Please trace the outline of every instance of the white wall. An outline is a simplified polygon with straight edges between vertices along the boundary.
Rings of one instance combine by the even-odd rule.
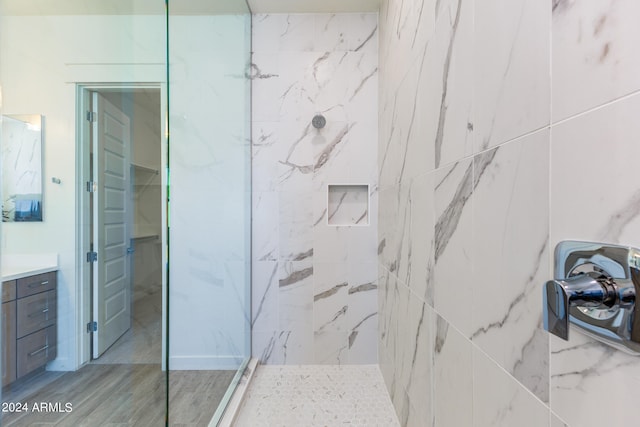
[[[249,31],[246,18],[237,14],[217,17],[176,16],[171,18],[171,221],[171,369],[234,367],[248,354],[249,207],[248,100],[246,69]],[[44,213],[45,221],[39,224],[9,224],[3,228],[3,253],[57,252],[60,258],[60,301],[59,354],[54,369],[74,369],[79,362],[75,352],[77,337],[72,334],[78,321],[76,266],[75,237],[76,206],[75,143],[75,82],[150,81],[162,82],[165,78],[165,51],[164,16],[103,16],[3,17],[1,24],[2,78],[5,113],[35,112],[46,116]],[[51,176],[61,178],[62,185],[51,184]]]
[[[171,197],[171,369],[234,367],[248,354],[248,317],[245,313],[248,301],[249,196],[247,192],[249,175],[247,96],[244,74],[247,61],[244,36],[249,34],[242,16],[204,17],[180,16],[171,18]],[[165,78],[165,24],[163,16],[128,16],[2,17],[0,39],[3,56],[1,72],[5,113],[42,113],[46,120],[44,159],[44,222],[29,224],[3,224],[3,253],[58,253],[60,262],[59,285],[59,356],[51,368],[63,370],[74,369],[78,366],[76,326],[79,322],[76,269],[81,259],[76,259],[76,120],[75,116],[76,82],[162,82]],[[51,176],[61,178],[62,185],[51,184]]]
[[[275,14],[253,15],[252,110],[253,132],[253,249],[252,253],[253,281],[252,291],[253,355],[264,363],[279,364],[321,363],[334,364],[376,363],[377,307],[376,247],[377,243],[377,107],[378,93],[377,14]],[[327,184],[367,184],[369,189],[369,225],[335,227],[328,224],[328,217],[341,214],[327,206]],[[316,113],[322,113],[327,119],[326,127],[318,132],[310,123]]]
[[[75,333],[79,320],[79,302],[76,298],[79,284],[75,275],[79,260],[76,251],[76,138],[76,82],[152,81],[162,82],[164,78],[164,17],[159,16],[107,16],[0,17],[0,50],[4,56],[0,71],[3,95],[3,113],[32,113],[45,115],[43,223],[3,223],[2,253],[55,253],[59,254],[58,313],[58,357],[50,368],[59,370],[73,370],[78,366],[79,358],[76,349],[79,337]],[[51,183],[52,176],[61,179],[60,185]],[[131,64],[146,64],[137,68]]]

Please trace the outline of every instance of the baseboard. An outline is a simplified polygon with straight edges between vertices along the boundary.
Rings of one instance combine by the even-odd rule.
[[[246,358],[231,356],[174,356],[169,358],[169,370],[236,370],[241,366],[244,359]]]

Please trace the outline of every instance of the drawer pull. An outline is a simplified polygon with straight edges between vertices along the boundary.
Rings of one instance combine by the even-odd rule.
[[[39,283],[32,283],[28,284],[29,289],[30,288],[33,288],[41,286],[44,286],[50,283],[48,282],[50,281],[46,280]]]
[[[30,357],[34,356],[48,349],[49,347],[50,346],[46,345],[45,346],[37,350],[33,351],[29,353],[28,354],[29,358]]]
[[[38,317],[45,313],[47,313],[49,310],[49,308],[46,308],[42,310],[42,311],[34,313],[29,314],[27,317],[30,318]]]

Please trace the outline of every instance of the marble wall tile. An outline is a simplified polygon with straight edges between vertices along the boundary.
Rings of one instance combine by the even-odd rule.
[[[637,140],[640,130],[636,114],[640,106],[640,94],[628,98],[554,126],[552,130],[551,161],[551,242],[553,248],[559,241],[570,239],[608,242],[640,247],[640,220],[639,199],[640,189],[634,176],[636,168],[634,160],[639,154],[637,144],[629,142]],[[551,409],[572,426],[594,426],[597,409],[593,406],[604,390],[636,390],[640,374],[640,360],[586,337],[573,328],[568,342],[551,337],[550,376]],[[633,415],[623,409],[635,401],[622,392],[619,399],[612,400],[612,425],[630,425],[636,422]],[[600,170],[616,171],[610,174],[595,174],[583,165],[595,159]]]
[[[347,315],[347,328],[352,334],[366,328],[372,328],[370,320],[377,316],[378,308],[378,272],[376,263],[369,262],[367,263],[350,263],[348,266],[348,287],[347,292],[349,309]],[[355,342],[358,334],[356,333],[351,339]]]
[[[548,335],[542,328],[540,286],[550,276],[548,244],[549,186],[549,130],[544,130],[488,151],[474,157],[474,205],[473,256],[474,272],[472,313],[473,321],[472,341],[542,400],[548,402]]]
[[[551,194],[551,232],[553,248],[558,241],[568,239],[608,242],[640,246],[640,186],[636,178],[637,164],[635,160],[640,153],[640,146],[634,143],[640,134],[640,124],[637,119],[637,112],[640,107],[640,95],[636,95],[552,127],[551,164],[551,180],[553,184]],[[584,165],[595,161],[599,169],[616,173],[596,174]]]
[[[251,75],[254,86],[253,107],[253,152],[254,230],[254,259],[277,260],[280,271],[277,302],[267,306],[269,311],[277,306],[279,323],[276,328],[257,319],[254,337],[259,343],[253,352],[268,363],[375,363],[377,359],[377,302],[368,295],[376,293],[376,278],[361,277],[358,285],[350,285],[350,271],[355,265],[373,264],[377,256],[377,93],[378,89],[377,14],[275,14],[253,16],[253,59]],[[327,184],[368,184],[370,207],[367,212],[369,226],[339,227],[328,225]],[[253,276],[259,285],[254,289],[254,301],[262,301],[269,278]],[[321,112],[327,119],[327,125],[320,131],[311,126],[311,118]],[[370,283],[373,289],[349,294],[349,289]],[[348,320],[350,304],[359,310]],[[290,276],[294,285],[282,285]],[[266,320],[274,317],[261,314]]]
[[[369,225],[361,227],[350,227],[348,230],[348,255],[350,263],[369,263],[377,259],[378,241],[377,227],[378,223],[379,197],[378,189],[369,187]]]
[[[439,3],[436,9],[435,30],[426,50],[423,69],[425,85],[424,92],[419,95],[429,102],[426,119],[429,123],[428,141],[434,151],[434,164],[436,168],[458,160],[473,153],[473,73],[474,67],[473,42],[474,2],[470,0],[446,0]]]
[[[278,56],[270,52],[258,51],[252,53],[250,75],[252,82],[252,103],[251,108],[252,118],[252,122],[277,122],[279,119],[279,111],[280,81]]]
[[[400,368],[400,378],[409,398],[410,410],[406,420],[406,425],[410,425],[419,420],[429,420],[433,418],[433,362],[433,328],[435,321],[435,314],[432,307],[410,294],[409,299],[409,305],[406,318],[406,324],[399,324],[407,338],[402,350],[402,364]]]
[[[627,354],[587,337],[574,328],[570,332],[570,342],[564,341],[554,336],[551,339],[551,364],[550,368],[551,388],[551,409],[570,425],[590,427],[598,425],[598,410],[594,405],[602,401],[604,390],[625,391],[617,394],[615,399],[606,399],[609,410],[607,420],[610,425],[633,425],[637,423],[637,415],[627,409],[636,402],[632,393],[640,384],[639,376],[640,368],[637,357]]]
[[[410,209],[410,223],[411,229],[406,237],[409,239],[410,257],[408,262],[409,266],[407,270],[406,282],[417,297],[433,306],[434,282],[434,259],[433,255],[434,235],[434,206],[435,202],[434,187],[435,173],[429,173],[417,177],[413,180],[409,191]]]
[[[289,192],[281,191],[279,194],[279,217],[280,221],[279,228],[279,247],[280,259],[298,261],[309,258],[313,256],[313,223],[312,194],[307,193]]]
[[[558,417],[552,412],[550,410],[550,419],[549,426],[552,427],[568,427],[568,424],[567,424]]]
[[[328,333],[335,332],[340,332],[345,333],[347,330],[347,318],[349,310],[348,297],[348,291],[350,286],[348,280],[348,265],[345,263],[328,263],[314,262],[313,287],[313,322],[315,339]]]
[[[424,72],[425,57],[411,65],[406,74],[401,80],[397,89],[389,99],[382,98],[381,112],[380,143],[378,152],[379,164],[379,179],[383,187],[397,183],[407,183],[414,177],[434,167],[434,154],[432,133],[433,123],[428,114],[429,106],[428,98],[421,95],[430,77]]]
[[[380,64],[388,67],[389,82],[395,82],[400,81],[410,67],[425,51],[435,28],[436,14],[439,8],[434,2],[423,2],[413,1],[409,2],[383,1],[380,7],[379,19],[380,23]]]
[[[343,122],[329,123],[320,132],[316,131],[316,135],[312,141],[314,148],[314,189],[319,189],[326,184],[363,183],[377,182],[377,151],[375,145],[377,138],[377,121],[366,120],[354,122]]]
[[[639,246],[640,224],[640,191],[633,176],[638,128],[634,113],[640,110],[638,90],[638,56],[633,53],[636,29],[631,27],[639,7],[629,0],[605,1],[596,4],[559,0],[548,3],[531,0],[476,2],[438,0],[429,2],[382,0],[380,12],[379,191],[379,359],[399,418],[407,425],[415,423],[416,402],[403,386],[408,338],[403,332],[411,304],[432,303],[436,314],[433,362],[433,417],[417,425],[510,425],[591,426],[602,421],[597,414],[602,390],[636,390],[639,365],[634,358],[592,340],[573,330],[569,343],[551,337],[541,329],[540,287],[552,274],[552,250],[560,239],[597,240]],[[414,261],[419,252],[433,257],[433,299],[423,299],[412,280],[427,263]],[[614,403],[612,425],[630,425],[634,422],[622,408],[634,405],[623,397]],[[452,356],[442,357],[439,337],[453,330],[459,347]],[[415,246],[413,236],[418,230],[426,236],[432,220],[433,247]],[[611,102],[615,103],[549,127],[551,120],[559,121]],[[431,221],[421,205],[432,204],[434,217]],[[448,389],[452,378],[468,384]],[[461,399],[468,409],[459,406],[461,390],[472,390]],[[417,190],[416,178],[430,177],[419,184],[428,191]],[[447,74],[450,90],[444,90],[442,75]],[[463,356],[465,360],[448,364],[445,371],[442,364]],[[414,31],[418,20],[424,22],[419,32]],[[420,117],[419,126],[410,119]]]
[[[279,196],[277,192],[260,192],[254,191],[252,194],[252,212],[261,212],[265,215],[252,215],[252,259],[256,261],[277,261],[279,258],[279,219],[276,213],[279,212]]]
[[[640,13],[640,4],[633,0],[610,0],[595,2],[585,2],[561,0],[555,0],[553,4],[552,29],[552,79],[553,89],[552,102],[553,120],[557,121],[588,110],[640,89],[640,58],[637,54],[637,41],[640,37],[640,29],[637,24]]]
[[[279,287],[279,267],[277,261],[253,261],[252,264],[253,279],[252,284],[252,326],[254,331],[270,331],[279,329],[278,303]]]
[[[378,336],[378,330],[377,326],[378,320],[377,315],[367,318],[358,330],[358,334],[354,340],[351,332],[348,337],[348,354],[347,363],[351,365],[358,364],[377,364],[379,359],[377,346]]]
[[[401,425],[406,423],[410,407],[409,402],[410,399],[406,387],[409,377],[411,344],[412,336],[408,333],[410,321],[409,310],[411,300],[408,287],[404,285],[401,281],[396,281],[396,305],[397,309],[396,318],[396,336],[394,342],[395,348],[392,349],[394,356],[394,367],[395,377],[394,388],[390,394]]]
[[[279,323],[279,331],[286,331],[291,333],[286,343],[287,353],[286,363],[313,363],[314,359],[313,344],[313,264],[310,258],[300,261],[281,262],[279,266],[279,293],[278,297]]]
[[[379,294],[378,304],[379,320],[378,324],[379,332],[379,345],[380,367],[388,389],[392,398],[396,389],[396,358],[398,334],[399,293],[397,280],[386,268],[379,266]]]
[[[320,131],[313,129],[313,136],[311,143],[313,147],[314,154],[313,163],[313,188],[317,191],[326,191],[327,184],[342,183],[349,183],[349,162],[350,158],[348,148],[352,141],[356,141],[358,136],[352,134],[353,125],[346,122],[330,122]]]
[[[436,314],[433,336],[433,358],[434,372],[433,381],[434,395],[433,426],[471,426],[473,418],[473,376],[472,343],[443,318]]]
[[[440,315],[469,337],[472,331],[471,315],[472,299],[472,286],[476,279],[472,273],[472,220],[473,160],[465,159],[455,164],[436,170],[434,178],[434,196],[435,218],[433,258],[434,262],[433,275],[434,307]]]
[[[171,262],[170,281],[171,341],[169,350],[172,369],[215,369],[226,362],[222,355],[232,359],[248,354],[244,341],[246,324],[252,320],[244,314],[250,303],[243,291],[250,265],[247,226],[250,221],[251,199],[246,191],[249,186],[249,147],[245,138],[246,125],[249,119],[246,109],[248,81],[243,78],[247,60],[244,45],[246,28],[240,16],[175,18],[171,27],[172,47],[169,60],[171,64],[171,157],[170,256]],[[135,63],[141,58],[119,58],[111,55],[121,50],[121,44],[109,41],[106,56],[99,44],[108,39],[104,38],[92,51],[99,52],[103,59],[100,63]],[[87,63],[86,50],[71,48],[66,63]],[[196,338],[191,332],[195,324],[208,326]],[[83,21],[97,29],[108,21]],[[144,43],[138,48],[148,51]],[[68,47],[74,44],[57,43]]]
[[[378,273],[377,262],[351,262],[348,267],[349,286],[347,291],[348,297],[347,327],[348,335],[348,364],[378,363]]]
[[[473,356],[473,423],[473,427],[508,426],[516,425],[527,427],[537,427],[549,425],[549,408],[531,394],[520,384],[505,372],[497,364],[478,349],[474,347]]]
[[[408,199],[408,187],[397,185],[381,192],[379,204],[381,209],[380,214],[381,225],[384,224],[388,226],[382,230],[386,232],[379,236],[381,239],[378,247],[378,251],[384,265],[393,275],[406,277],[409,251],[409,239],[404,237],[408,234],[410,227],[410,215]],[[402,269],[402,273],[398,272]]]
[[[474,115],[475,151],[478,152],[548,125],[550,118],[550,81],[549,77],[550,57],[550,14],[548,2],[533,0],[502,0],[487,2],[476,2],[475,6]]]
[[[328,14],[316,15],[315,24],[315,46],[316,50],[334,51],[360,51],[377,53],[378,44],[377,35],[377,15],[372,13],[363,14],[355,13],[347,14]]]

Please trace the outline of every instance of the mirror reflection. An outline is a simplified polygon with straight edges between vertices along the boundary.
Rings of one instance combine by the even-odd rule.
[[[2,214],[3,222],[19,222],[42,221],[42,156],[43,126],[43,117],[39,115],[4,115],[2,119]]]

